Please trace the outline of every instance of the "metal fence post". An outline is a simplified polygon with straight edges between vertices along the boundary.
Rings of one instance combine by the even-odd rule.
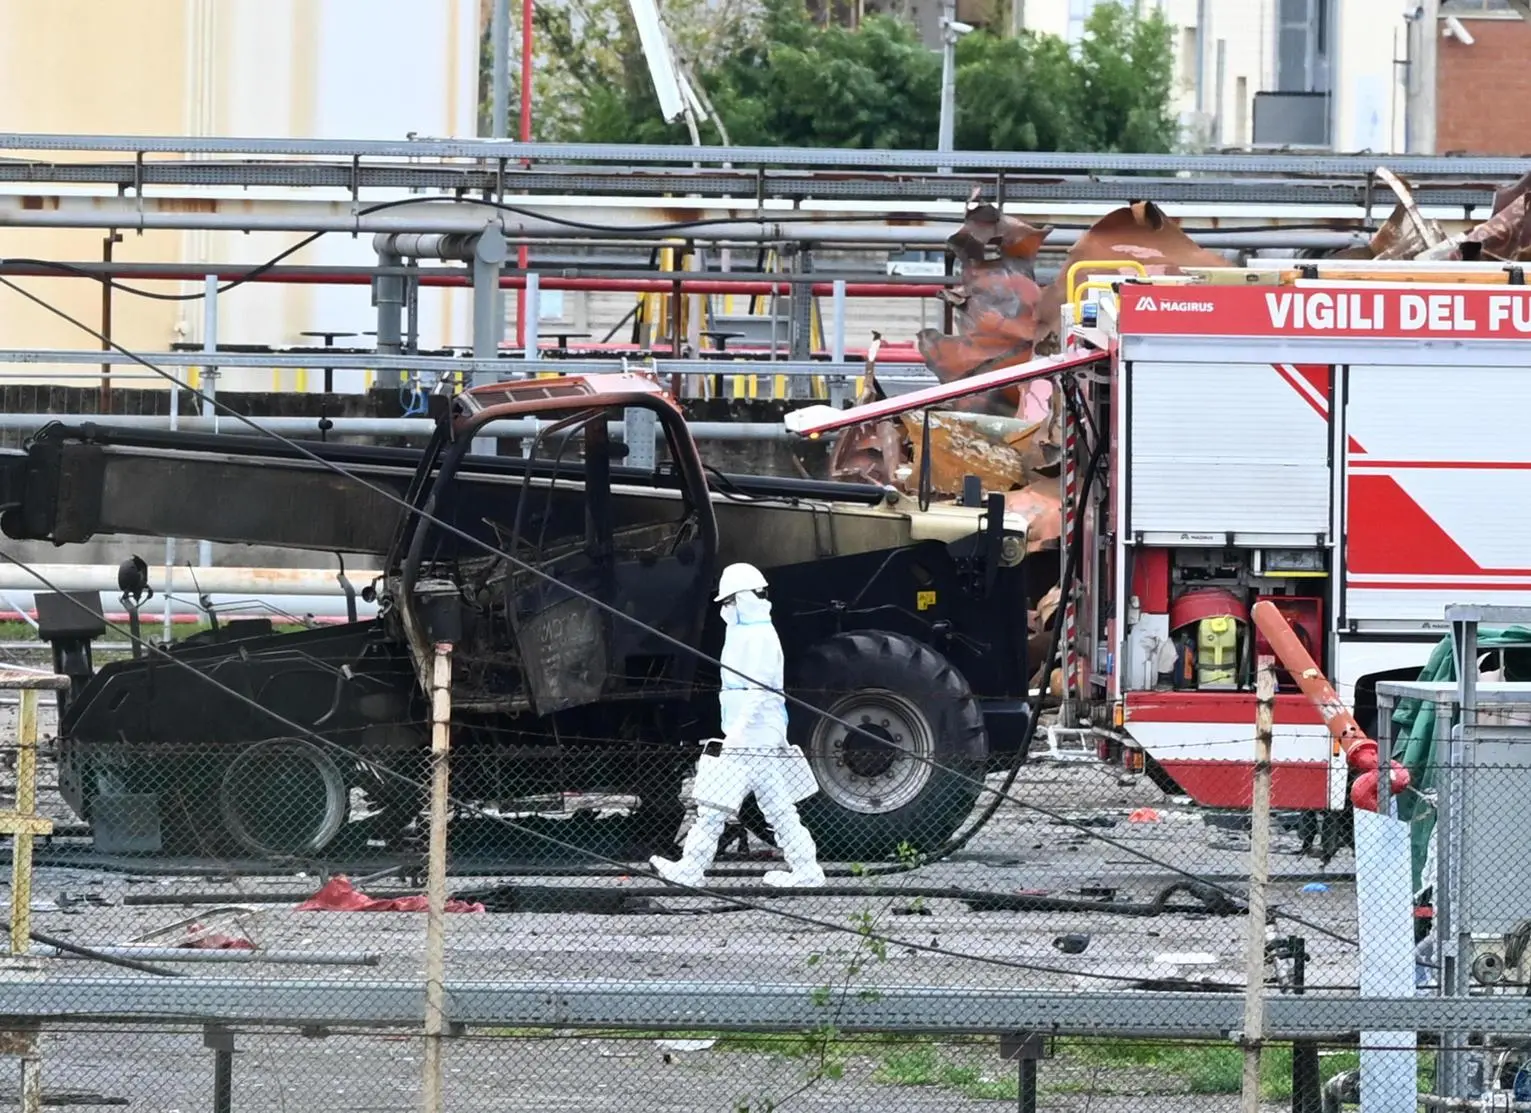
[[[1274,700],[1276,681],[1272,659],[1261,657],[1257,679],[1255,759],[1252,795],[1250,884],[1248,906],[1246,966],[1247,983],[1242,1043],[1244,1054],[1242,1085],[1242,1110],[1246,1113],[1258,1113],[1260,1102],[1260,1074],[1264,1019],[1263,995],[1266,947],[1266,890],[1269,868],[1271,769]]]
[[[432,740],[425,969],[426,989],[423,1107],[426,1113],[439,1113],[444,1108],[442,1086],[443,1081],[442,1038],[444,1027],[444,916],[446,900],[446,863],[448,812],[452,655],[452,643],[445,641],[435,642],[431,688]]]
[[[1038,1064],[1046,1050],[1042,1034],[1037,1032],[1021,1032],[1000,1036],[999,1047],[1001,1058],[1018,1062],[1018,1113],[1037,1113],[1037,1094]]]
[[[43,1102],[41,1071],[41,1059],[38,1047],[40,1032],[37,1023],[17,1020],[13,1026],[0,1033],[0,1054],[17,1056],[19,1060],[19,1107],[20,1113],[41,1113]]]
[[[214,1080],[213,1113],[232,1113],[232,1072],[234,1045],[234,1032],[216,1024],[204,1026],[204,1046],[214,1051]]]
[[[50,673],[5,669],[0,671],[0,689],[20,690],[17,745],[15,807],[10,813],[0,813],[0,834],[10,834],[14,839],[11,893],[10,955],[21,955],[27,952],[30,933],[33,840],[36,835],[52,833],[52,821],[36,814],[36,757],[38,694],[41,690],[60,691],[70,686],[69,678]]]

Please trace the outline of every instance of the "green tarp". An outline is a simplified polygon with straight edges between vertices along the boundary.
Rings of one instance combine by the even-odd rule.
[[[1411,785],[1423,791],[1433,787],[1435,770],[1443,758],[1435,754],[1435,704],[1414,699],[1399,700],[1392,717],[1394,759],[1406,766],[1411,778]],[[1422,875],[1434,826],[1434,809],[1416,793],[1406,792],[1397,799],[1398,817],[1410,821],[1414,886],[1416,892],[1423,888]],[[1417,680],[1423,683],[1451,683],[1457,680],[1451,638],[1447,637],[1436,646]],[[1502,628],[1480,627],[1477,636],[1479,651],[1517,647],[1531,647],[1531,629],[1519,626]],[[1531,681],[1531,653],[1525,654],[1506,654],[1505,680]]]

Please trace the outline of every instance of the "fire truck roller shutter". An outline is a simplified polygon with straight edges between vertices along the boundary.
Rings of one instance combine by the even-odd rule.
[[[1329,422],[1273,364],[1134,361],[1129,368],[1130,531],[1152,533],[1293,535],[1311,539],[1330,530]]]

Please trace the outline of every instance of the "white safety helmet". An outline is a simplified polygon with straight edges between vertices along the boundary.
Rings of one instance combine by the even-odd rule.
[[[721,575],[717,595],[714,601],[720,603],[742,591],[760,591],[767,588],[767,582],[759,569],[749,563],[735,563],[726,567]]]

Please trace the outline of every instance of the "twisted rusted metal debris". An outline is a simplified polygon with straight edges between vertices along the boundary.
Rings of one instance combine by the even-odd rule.
[[[1398,199],[1393,212],[1373,236],[1369,245],[1345,253],[1344,257],[1377,260],[1461,261],[1493,260],[1515,263],[1531,260],[1531,173],[1513,184],[1496,191],[1490,218],[1466,232],[1449,237],[1436,222],[1423,217],[1406,182],[1383,166],[1375,172]]]
[[[942,295],[953,308],[954,334],[926,328],[916,338],[925,363],[942,384],[1017,364],[1060,350],[1069,269],[1078,263],[1077,280],[1103,274],[1134,274],[1140,264],[1149,274],[1175,273],[1188,266],[1223,265],[1223,257],[1199,247],[1152,202],[1136,202],[1105,215],[1076,242],[1056,279],[1044,288],[1035,279],[1035,260],[1051,229],[1002,213],[990,203],[973,204],[948,245],[958,261],[960,283]],[[1061,467],[1061,406],[1046,381],[959,399],[945,411],[930,414],[931,493],[938,498],[956,497],[966,474],[981,476],[985,490],[1006,492],[1006,508],[1030,521],[1032,549],[1056,546],[1061,528],[1059,498],[1051,483]],[[833,477],[891,485],[910,492],[918,481],[924,416],[907,415],[850,430],[840,437],[830,462]],[[870,352],[860,404],[882,397],[875,381],[876,342]]]

